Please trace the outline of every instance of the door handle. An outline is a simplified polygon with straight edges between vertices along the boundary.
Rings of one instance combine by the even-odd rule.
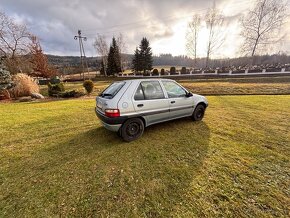
[[[138,104],[137,107],[143,107],[145,105],[141,104]]]
[[[171,101],[171,104],[174,104],[175,102],[176,101]]]

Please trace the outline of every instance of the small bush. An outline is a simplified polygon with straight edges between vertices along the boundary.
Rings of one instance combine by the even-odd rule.
[[[165,70],[162,68],[160,72],[162,74],[160,75],[165,75]]]
[[[54,84],[48,83],[48,95],[52,97],[57,97],[59,93],[64,92],[65,90],[63,83]]]
[[[186,67],[182,67],[181,70],[181,74],[186,74],[187,72],[187,71]]]
[[[175,67],[171,67],[170,70],[170,74],[176,74],[176,68]]]
[[[50,83],[52,84],[56,84],[60,83],[60,78],[58,76],[54,76],[54,77],[50,79]]]
[[[67,91],[58,93],[58,97],[67,98],[75,98],[80,97],[85,95],[84,93],[76,90],[69,90],[71,91]]]
[[[83,84],[83,86],[85,89],[87,93],[87,94],[91,94],[93,90],[94,86],[94,85],[93,81],[89,80],[85,80]]]
[[[33,93],[39,93],[39,87],[35,81],[34,82],[33,78],[25,74],[19,73],[21,74],[17,74],[12,78],[14,85],[10,92],[11,95],[16,98],[24,96],[29,96]]]
[[[152,75],[159,75],[158,69],[155,68],[152,72]]]

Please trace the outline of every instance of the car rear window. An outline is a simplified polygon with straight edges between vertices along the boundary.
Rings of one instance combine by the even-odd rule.
[[[125,84],[125,82],[115,82],[113,83],[103,91],[100,95],[102,98],[112,99],[121,89]]]

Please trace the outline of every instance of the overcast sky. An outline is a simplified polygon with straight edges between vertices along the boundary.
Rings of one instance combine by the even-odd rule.
[[[84,45],[86,50],[87,56],[97,56],[92,43],[97,33],[105,35],[109,44],[112,37],[122,33],[125,39],[127,47],[127,53],[133,53],[135,48],[140,42],[142,37],[147,37],[151,44],[154,54],[169,53],[176,55],[186,54],[185,47],[185,39],[187,24],[193,13],[205,14],[207,9],[213,5],[213,0],[117,0],[7,0],[0,0],[0,10],[15,18],[19,22],[25,22],[31,31],[41,39],[41,43],[45,53],[60,55],[79,55],[78,44],[74,39],[78,29],[82,30],[82,34],[88,38]],[[215,56],[220,57],[232,57],[237,55],[238,51],[238,46],[241,41],[239,34],[240,29],[238,23],[239,16],[247,12],[252,5],[253,0],[216,0],[216,6],[226,15],[228,27],[227,32],[227,39],[221,51],[217,52]],[[290,43],[287,36],[286,39],[277,45],[277,50],[282,51],[289,51]],[[200,37],[199,56],[205,56],[204,37],[206,33],[202,32]],[[288,36],[289,22],[284,29]]]

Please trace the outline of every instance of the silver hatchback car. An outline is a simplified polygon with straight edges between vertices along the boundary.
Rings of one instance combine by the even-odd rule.
[[[129,142],[138,138],[143,134],[144,128],[153,124],[184,117],[192,117],[193,120],[198,121],[202,120],[206,109],[208,105],[207,99],[203,96],[191,93],[175,81],[168,79],[135,79],[133,80],[129,80],[114,82],[101,93],[96,99],[96,114],[101,121],[104,127],[119,134],[124,140]]]

